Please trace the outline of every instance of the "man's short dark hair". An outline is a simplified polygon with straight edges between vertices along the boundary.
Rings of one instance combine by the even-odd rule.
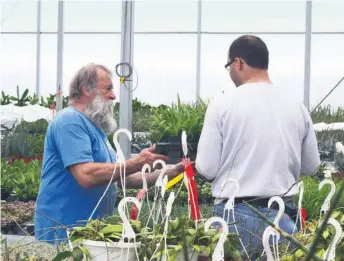
[[[236,58],[242,58],[250,67],[260,69],[268,69],[269,59],[269,53],[266,44],[258,37],[251,35],[243,35],[235,40],[231,45],[229,49],[229,57],[231,62]]]

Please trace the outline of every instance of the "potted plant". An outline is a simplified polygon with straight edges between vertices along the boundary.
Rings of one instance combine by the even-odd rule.
[[[169,163],[178,163],[183,156],[182,151],[181,134],[184,130],[187,135],[189,157],[193,160],[195,159],[197,151],[198,142],[203,126],[204,117],[207,107],[205,103],[201,100],[194,104],[182,104],[178,95],[178,102],[170,107],[166,107],[164,106],[156,108],[153,115],[149,132],[149,137],[152,143],[157,143],[157,152],[161,154],[169,156],[173,161]]]
[[[180,261],[185,260],[192,261],[196,261],[199,256],[211,258],[219,238],[221,232],[217,229],[214,228],[205,233],[203,221],[202,220],[194,221],[184,215],[168,222],[168,231],[166,237],[166,244],[165,244],[163,232],[163,226],[156,225],[153,231],[154,235],[147,238],[141,238],[142,247],[141,258],[147,257],[149,261],[152,259],[157,261],[160,260]],[[224,247],[225,260],[242,260],[238,249],[239,246],[236,234],[229,233],[225,242]],[[169,257],[165,260],[165,253],[167,252]],[[164,248],[167,244],[167,249]]]
[[[130,220],[131,225],[136,234],[137,233],[136,242],[130,242],[127,240],[121,241],[123,228],[123,225],[116,216],[112,216],[99,220],[90,220],[85,226],[73,227],[72,232],[68,232],[70,242],[73,249],[72,251],[68,251],[58,255],[54,260],[64,260],[59,258],[59,256],[65,258],[69,256],[74,256],[79,253],[81,259],[85,256],[92,261],[101,261],[105,260],[120,261],[128,259],[129,260],[136,260],[136,254],[140,246],[141,221],[135,220]]]

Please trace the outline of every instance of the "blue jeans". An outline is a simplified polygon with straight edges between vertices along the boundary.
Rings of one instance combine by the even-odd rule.
[[[245,247],[250,258],[249,260],[255,260],[260,257],[264,249],[262,242],[262,238],[264,231],[269,225],[261,218],[257,215],[246,205],[243,203],[235,205],[234,210],[235,221],[237,222],[236,225],[239,235]],[[299,229],[299,225],[298,223],[295,229],[295,224],[294,220],[285,213],[284,213],[280,221],[279,226],[282,230],[289,234],[296,233]],[[273,221],[277,214],[278,210],[252,205],[261,213],[270,220]],[[215,205],[214,216],[223,217],[225,203]],[[231,224],[228,228],[230,233],[236,233],[235,226]],[[240,249],[241,253],[244,260],[247,260],[247,256],[241,247]],[[284,205],[294,208],[293,202],[287,201]],[[234,223],[232,213],[230,213],[229,218],[229,223]],[[223,218],[227,221],[228,215],[228,210]],[[282,241],[284,237],[280,236],[280,241]],[[291,244],[289,249],[291,249],[292,245]]]

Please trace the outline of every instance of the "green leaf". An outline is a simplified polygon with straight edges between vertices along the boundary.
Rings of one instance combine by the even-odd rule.
[[[199,253],[202,251],[200,246],[198,245],[192,245],[193,248]]]
[[[122,232],[123,228],[123,226],[121,225],[109,225],[100,230],[100,233],[105,234],[115,233],[119,233]]]
[[[188,233],[193,236],[194,235],[196,234],[196,230],[191,228],[187,230]]]
[[[86,256],[86,257],[91,259],[91,256],[87,248],[86,248],[82,246],[78,246],[79,249],[80,247],[80,249]]]
[[[23,94],[21,98],[21,100],[24,100],[28,94],[29,90],[27,89],[26,89]]]
[[[70,251],[63,251],[65,252],[61,252],[56,255],[56,257],[51,261],[61,261],[67,258],[72,257],[72,254],[74,254]]]

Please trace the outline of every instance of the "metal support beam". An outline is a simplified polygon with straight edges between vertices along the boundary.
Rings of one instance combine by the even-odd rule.
[[[41,1],[39,0],[37,3],[37,33],[36,52],[36,94],[38,99],[40,99],[40,62],[41,46]]]
[[[197,50],[196,69],[196,103],[200,97],[200,86],[201,68],[201,30],[202,12],[202,1],[200,0],[198,2],[198,12],[197,31]]]
[[[63,108],[63,91],[62,93],[63,88],[62,84],[63,74],[63,48],[64,26],[64,2],[60,0],[58,3],[58,26],[57,47],[57,75],[56,96],[56,112],[57,112]]]
[[[305,45],[305,58],[304,79],[304,103],[308,110],[310,109],[310,83],[311,67],[310,69],[311,63],[311,45],[312,25],[312,2],[311,0],[307,0],[306,5],[306,24]]]
[[[133,67],[133,55],[134,33],[134,1],[122,1],[122,22],[121,45],[121,63],[128,63]],[[129,76],[129,81],[121,82],[120,87],[120,122],[119,124],[120,128],[124,128],[132,132],[132,93],[133,85],[132,83],[133,75]],[[131,145],[126,135],[119,135],[119,142],[125,158],[129,158],[131,153]],[[121,75],[129,75],[129,67],[124,65],[120,67],[121,69]]]

